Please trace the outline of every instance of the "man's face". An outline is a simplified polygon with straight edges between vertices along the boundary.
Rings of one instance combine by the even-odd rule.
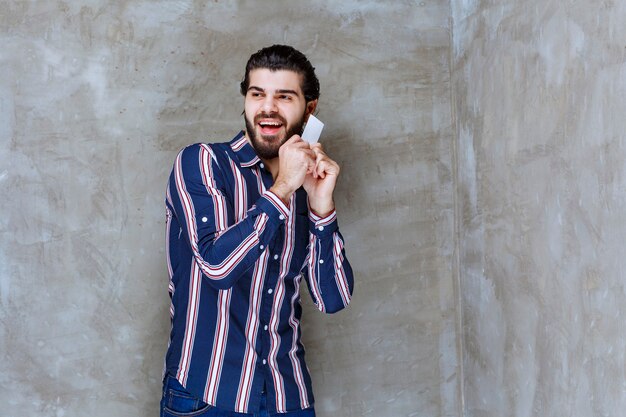
[[[301,88],[302,75],[287,70],[271,71],[267,69],[255,69],[250,72],[249,77],[250,82],[245,98],[245,119],[247,136],[258,155],[264,159],[272,159],[278,157],[278,151],[281,145],[293,135],[302,133],[302,127],[306,117],[315,107],[316,101],[310,102],[308,107]]]

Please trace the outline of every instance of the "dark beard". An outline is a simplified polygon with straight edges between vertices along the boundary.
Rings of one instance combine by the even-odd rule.
[[[301,135],[302,133],[304,122],[304,113],[300,120],[287,130],[284,138],[279,142],[275,141],[277,140],[276,136],[266,136],[260,135],[261,138],[257,137],[255,129],[256,123],[253,123],[244,115],[246,130],[248,137],[257,155],[262,159],[268,160],[276,158],[279,156],[279,148],[289,139],[294,135]],[[263,112],[255,117],[255,121],[262,118],[278,118],[283,124],[283,126],[287,126],[286,120],[280,116],[275,114],[268,115]]]

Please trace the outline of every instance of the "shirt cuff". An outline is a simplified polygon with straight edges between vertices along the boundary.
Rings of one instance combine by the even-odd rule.
[[[257,208],[258,208],[266,213],[272,218],[278,217],[282,222],[289,217],[290,211],[287,205],[275,194],[271,191],[267,190],[261,197],[257,203]]]
[[[322,237],[334,233],[338,228],[336,209],[331,212],[331,213],[324,217],[321,217],[309,210],[309,217],[310,231],[316,235]]]

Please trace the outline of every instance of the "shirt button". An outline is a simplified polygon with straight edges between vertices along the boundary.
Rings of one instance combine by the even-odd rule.
[[[202,217],[201,221],[205,223],[209,220],[208,219],[207,217]]]
[[[282,220],[286,219],[285,218],[285,216],[281,214],[280,216],[279,214],[279,219]]]
[[[267,363],[267,362],[264,358],[262,362],[263,362],[263,365],[266,365]]]
[[[324,230],[324,226],[319,226],[318,229],[319,231],[323,231]]]
[[[259,248],[260,250],[264,250],[265,246],[264,248],[264,245],[260,245]]]
[[[260,168],[263,169],[264,169],[265,166],[264,163],[260,163]]]
[[[267,332],[268,328],[268,325],[265,325],[264,327],[264,331],[265,329]]]
[[[320,264],[323,264],[324,262],[323,258],[322,260],[321,258],[319,261]]]
[[[268,294],[272,294],[273,293],[273,289],[270,288],[268,291]]]
[[[273,258],[274,260],[278,260],[279,257],[276,253]]]

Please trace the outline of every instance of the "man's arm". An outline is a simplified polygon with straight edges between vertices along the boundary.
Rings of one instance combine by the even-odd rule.
[[[333,313],[346,307],[350,302],[354,287],[354,282],[352,269],[346,257],[343,238],[338,230],[337,219],[334,203],[333,195],[340,169],[338,164],[327,156],[319,143],[310,146],[316,157],[315,167],[305,180],[303,184],[308,196],[310,228],[309,239],[309,250],[307,266],[308,286],[312,297],[319,310],[328,313]]]
[[[232,167],[219,166],[210,145],[196,144],[183,149],[177,156],[170,178],[169,187],[170,205],[181,226],[180,238],[186,240],[190,247],[197,265],[213,286],[222,289],[230,288],[257,260],[273,237],[280,225],[284,223],[289,214],[288,207],[269,189],[242,218],[237,220],[233,204],[222,191],[226,185],[223,171]]]
[[[352,269],[346,257],[343,238],[338,229],[336,213],[334,209],[327,217],[321,217],[310,211],[309,216],[310,227],[309,238],[309,252],[305,269],[310,293],[315,304],[320,311],[328,313],[334,313],[346,307],[350,303],[354,287],[354,281]]]

